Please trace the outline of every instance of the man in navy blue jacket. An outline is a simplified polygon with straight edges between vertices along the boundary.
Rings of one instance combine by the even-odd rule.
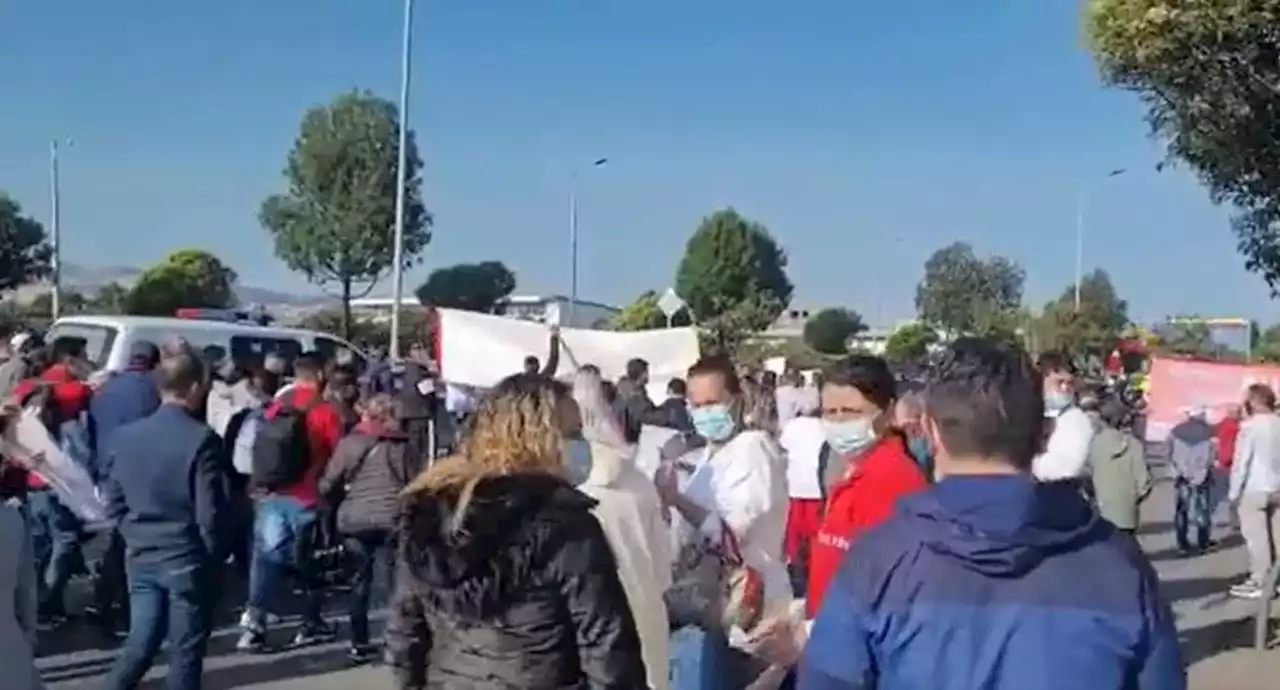
[[[1172,613],[1159,596],[1157,576],[1133,539],[1100,518],[1075,488],[1065,483],[1036,483],[1029,470],[1039,446],[1044,404],[1038,378],[1025,354],[984,340],[962,339],[950,345],[926,391],[923,431],[933,448],[939,480],[931,489],[900,500],[897,515],[865,535],[848,551],[816,617],[803,652],[797,684],[801,690],[969,690],[1185,690],[1186,682]]]
[[[120,428],[108,442],[111,468],[103,486],[110,516],[115,519],[126,546],[130,590],[131,628],[104,686],[108,690],[135,689],[168,638],[169,690],[198,690],[217,595],[218,567],[225,557],[230,515],[226,480],[220,464],[221,441],[215,432],[195,416],[206,400],[209,378],[206,364],[195,350],[185,348],[160,362],[156,375],[162,403],[152,415]]]
[[[132,345],[128,365],[125,371],[111,375],[95,393],[89,404],[89,411],[95,444],[89,469],[96,484],[101,484],[110,471],[110,454],[106,445],[118,429],[152,414],[161,404],[154,373],[160,355],[158,347],[151,342],[141,341]],[[113,531],[94,583],[94,604],[89,613],[100,623],[113,631],[118,624],[127,624],[127,607],[122,600],[126,584],[124,569],[124,543],[118,531]]]

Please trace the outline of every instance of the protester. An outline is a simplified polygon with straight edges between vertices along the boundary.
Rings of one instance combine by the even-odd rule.
[[[682,378],[674,377],[667,384],[667,398],[658,406],[665,420],[664,426],[683,432],[693,432],[693,426],[689,411],[686,382]]]
[[[15,690],[43,690],[44,686],[35,663],[35,653],[37,638],[37,591],[32,542],[24,519],[16,507],[0,502],[0,547],[8,556],[0,561],[0,668],[4,669],[4,688]]]
[[[783,550],[787,507],[786,476],[777,445],[766,432],[745,430],[743,390],[731,360],[706,356],[688,370],[688,386],[692,420],[698,434],[708,442],[686,470],[681,463],[666,462],[654,478],[660,495],[679,517],[678,530],[682,549],[735,543],[745,565],[758,572],[763,581],[765,611],[788,607],[793,596]],[[676,689],[721,687],[742,688],[760,671],[744,652],[731,648],[724,631],[686,627],[675,632],[672,649],[672,687]],[[718,684],[707,687],[708,679]]]
[[[575,490],[565,477],[563,436],[560,426],[572,401],[566,388],[546,378],[521,374],[503,380],[477,410],[471,431],[456,454],[434,464],[411,484],[398,532],[399,550],[395,600],[387,636],[399,688],[419,690],[429,687],[440,690],[473,690],[481,685],[547,690],[590,687],[638,690],[647,686],[636,627],[607,537],[591,512],[596,502]]]
[[[1270,593],[1263,589],[1275,585],[1266,581],[1266,576],[1274,563],[1280,542],[1280,417],[1276,413],[1276,394],[1262,383],[1248,386],[1244,406],[1247,417],[1241,424],[1233,458],[1228,498],[1236,507],[1240,529],[1248,554],[1249,577],[1244,581],[1232,587],[1230,593],[1235,597],[1255,599]]]
[[[1051,430],[1041,452],[1037,455],[1033,463],[1033,473],[1039,481],[1052,482],[1061,481],[1073,484],[1079,490],[1087,492],[1087,459],[1093,435],[1093,425],[1086,414],[1075,404],[1075,369],[1068,358],[1059,353],[1043,353],[1038,360],[1038,369],[1042,377],[1044,410],[1047,419],[1052,419]]]
[[[349,656],[354,663],[365,663],[376,656],[376,650],[371,647],[368,615],[375,583],[380,580],[388,592],[393,581],[395,550],[394,530],[400,495],[412,477],[418,462],[407,456],[407,440],[402,430],[398,403],[389,395],[379,393],[362,404],[361,420],[352,433],[340,441],[319,483],[319,492],[326,500],[328,510],[336,511],[336,526],[355,565],[355,576],[349,606],[351,641]]]
[[[213,380],[206,405],[206,412],[209,425],[221,436],[225,437],[231,420],[237,413],[256,404],[258,399],[250,388],[250,384],[245,367],[237,363],[230,357],[224,357],[216,366],[220,369],[218,377]]]
[[[1204,409],[1188,410],[1182,420],[1171,429],[1169,437],[1169,458],[1175,481],[1176,499],[1174,519],[1176,540],[1180,551],[1185,555],[1204,552],[1210,547],[1212,517],[1210,509],[1215,436],[1213,428],[1206,420]],[[1195,544],[1191,543],[1190,532],[1193,526],[1195,531]]]
[[[1103,402],[1097,412],[1089,414],[1096,427],[1090,450],[1089,463],[1095,500],[1100,515],[1120,530],[1131,535],[1135,534],[1139,521],[1139,505],[1152,490],[1153,480],[1145,458],[1145,449],[1142,443],[1122,426],[1128,414],[1126,407],[1116,399]]]
[[[1229,488],[1231,469],[1237,439],[1242,418],[1242,406],[1238,404],[1231,404],[1227,408],[1223,417],[1215,426],[1216,450],[1216,460],[1213,470],[1213,493],[1210,506],[1211,513],[1216,512],[1217,507],[1226,497]]]
[[[362,419],[357,407],[360,397],[359,376],[353,364],[335,364],[330,366],[325,378],[325,387],[324,396],[334,407],[342,424],[342,436],[350,433]]]
[[[1029,473],[1044,425],[1041,385],[1025,354],[985,341],[961,337],[944,352],[925,395],[925,429],[935,449],[940,480],[926,490],[904,499],[899,512],[852,546],[819,611],[806,644],[802,626],[790,626],[798,635],[772,634],[789,626],[761,625],[760,652],[779,661],[803,645],[797,686],[802,690],[969,690],[973,688],[1061,688],[1179,690],[1187,685],[1172,614],[1161,598],[1155,573],[1132,539],[1098,517],[1076,487],[1064,482],[1037,483]]]
[[[564,406],[567,418],[561,421],[568,440],[566,464],[573,474],[584,473],[578,489],[598,502],[593,512],[601,525],[617,560],[618,572],[637,626],[649,687],[655,690],[666,690],[668,686],[668,616],[663,594],[672,583],[672,560],[670,535],[662,504],[653,483],[634,466],[634,450],[622,438],[620,427],[602,393],[602,380],[598,374],[581,369],[574,377],[572,392],[576,407]]]
[[[907,438],[907,449],[928,481],[932,481],[934,477],[932,453],[927,439],[922,432],[921,419],[923,412],[923,402],[918,392],[907,392],[900,396],[894,410],[895,426]]]
[[[824,504],[820,476],[820,461],[827,441],[817,408],[804,409],[783,426],[778,440],[785,457],[789,500],[786,526],[785,553],[795,593],[801,597],[807,588],[808,560],[812,546],[811,542],[817,535],[821,522]]]
[[[780,428],[785,428],[788,422],[813,410],[812,406],[806,405],[808,397],[803,389],[803,378],[798,370],[789,367],[784,372],[779,385],[775,390],[776,404],[778,412],[778,420]]]
[[[844,555],[866,532],[891,517],[900,498],[925,488],[925,478],[908,452],[902,434],[893,427],[897,382],[884,359],[870,355],[851,355],[826,368],[822,392],[822,422],[828,448],[827,465],[820,470],[825,480],[825,510],[809,555],[806,606],[810,617],[815,613]]]
[[[221,442],[216,433],[193,415],[206,401],[209,372],[198,354],[191,351],[161,361],[157,376],[163,404],[149,416],[120,428],[109,442],[111,461],[104,491],[110,517],[117,522],[126,547],[131,620],[128,634],[103,687],[108,690],[135,690],[167,641],[168,667],[167,689],[174,690],[198,690],[217,597],[220,564],[225,559],[229,521],[228,491],[220,467]]]
[[[618,381],[616,398],[613,404],[614,413],[622,427],[623,436],[628,444],[638,443],[642,426],[649,425],[676,428],[686,420],[683,415],[673,414],[654,405],[646,390],[649,379],[649,363],[642,359],[634,357],[626,363],[624,376]]]
[[[256,504],[254,552],[251,562],[248,605],[241,619],[242,632],[236,647],[242,651],[259,652],[266,650],[268,614],[282,614],[283,584],[292,574],[304,588],[303,620],[292,642],[295,647],[331,641],[337,633],[320,617],[325,595],[315,582],[303,555],[313,551],[321,535],[317,521],[318,481],[342,433],[341,421],[334,406],[324,398],[324,358],[318,353],[303,353],[294,363],[295,382],[285,394],[277,393],[275,401],[265,410],[263,427],[258,432],[253,449],[254,482],[265,494]]]

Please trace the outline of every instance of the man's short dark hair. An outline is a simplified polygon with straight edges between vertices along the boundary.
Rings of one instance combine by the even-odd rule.
[[[295,377],[317,379],[324,372],[325,362],[324,356],[318,352],[312,351],[300,354],[294,363],[294,373]]]
[[[687,387],[686,382],[682,379],[677,377],[670,380],[667,385],[667,391],[668,395],[683,397],[687,396]]]
[[[62,362],[66,360],[80,357],[84,350],[84,342],[75,338],[57,338],[50,346],[50,353],[54,362]]]
[[[692,379],[697,376],[710,375],[719,375],[723,380],[726,390],[732,395],[739,395],[741,391],[741,383],[736,368],[731,359],[721,355],[711,355],[700,358],[688,369],[686,379]]]
[[[961,338],[952,343],[942,354],[924,393],[925,411],[937,426],[938,440],[951,456],[974,457],[1003,461],[1023,469],[1029,468],[1042,440],[1044,405],[1041,381],[1027,354],[1020,348],[1005,346],[989,340],[976,338]]]
[[[1062,353],[1050,351],[1040,354],[1036,362],[1036,366],[1039,372],[1042,377],[1051,374],[1076,374],[1075,368],[1071,358]]]
[[[625,366],[626,377],[631,380],[637,380],[643,377],[647,374],[649,366],[648,362],[641,358],[633,358],[628,360]]]
[[[524,372],[528,374],[534,374],[539,373],[540,367],[540,361],[538,357],[531,355],[524,357],[523,366]]]
[[[187,395],[196,385],[204,385],[208,378],[208,365],[200,354],[193,349],[187,348],[162,359],[156,370],[156,381],[161,392],[179,395]]]

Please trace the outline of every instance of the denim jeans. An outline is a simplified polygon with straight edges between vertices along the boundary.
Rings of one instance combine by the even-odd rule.
[[[135,690],[153,664],[163,645],[168,642],[168,672],[165,687],[169,690],[199,690],[207,644],[210,635],[214,605],[217,599],[215,570],[212,565],[182,560],[130,562],[128,566],[130,608],[131,612],[129,633],[102,687],[106,690]]]
[[[248,606],[257,615],[268,613],[283,615],[282,604],[287,591],[286,584],[291,575],[296,576],[305,564],[299,563],[299,539],[308,534],[317,518],[316,511],[291,497],[283,496],[270,496],[258,501],[254,524],[254,549],[250,570]],[[304,622],[311,623],[319,620],[322,603],[322,593],[309,590],[304,613]]]
[[[1196,548],[1205,549],[1209,547],[1212,522],[1211,504],[1212,496],[1212,481],[1206,481],[1200,484],[1194,485],[1179,477],[1175,481],[1176,498],[1174,519],[1175,531],[1178,547],[1188,551],[1192,546],[1190,542],[1190,528],[1195,527]]]
[[[395,561],[395,543],[393,534],[386,531],[369,531],[344,536],[344,546],[356,565],[356,571],[349,602],[349,611],[352,645],[360,648],[369,644],[370,638],[368,614],[375,585],[380,593],[390,592],[394,585]]]
[[[81,548],[82,528],[80,520],[56,496],[52,490],[31,491],[27,499],[37,570],[41,575],[39,582],[41,590],[40,601],[42,610],[51,613],[61,613],[64,607],[63,598],[64,590],[75,569],[83,565]]]

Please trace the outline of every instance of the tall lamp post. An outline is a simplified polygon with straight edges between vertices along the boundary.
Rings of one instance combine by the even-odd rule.
[[[60,204],[59,139],[50,140],[50,231],[51,259],[50,263],[51,275],[51,317],[54,321],[60,316],[61,296],[61,249]],[[62,142],[69,146],[73,142],[66,140]]]
[[[398,152],[397,163],[393,263],[393,309],[391,319],[391,333],[390,352],[393,359],[400,356],[400,337],[401,310],[404,276],[404,230],[406,197],[408,118],[411,66],[413,0],[404,0],[399,113]]]
[[[570,300],[568,325],[572,326],[576,323],[575,319],[578,299],[579,251],[577,185],[578,181],[578,173],[575,168],[571,176],[571,183],[569,195],[569,236],[571,269],[570,274]],[[608,161],[608,157],[601,157],[594,160],[591,164],[592,169],[603,167]]]
[[[1083,272],[1083,264],[1085,221],[1086,210],[1088,201],[1089,185],[1085,184],[1080,189],[1077,205],[1076,230],[1076,246],[1074,292],[1074,311],[1079,311],[1081,306],[1081,288]],[[1110,171],[1103,180],[1116,177],[1125,174],[1126,169],[1121,168]]]

